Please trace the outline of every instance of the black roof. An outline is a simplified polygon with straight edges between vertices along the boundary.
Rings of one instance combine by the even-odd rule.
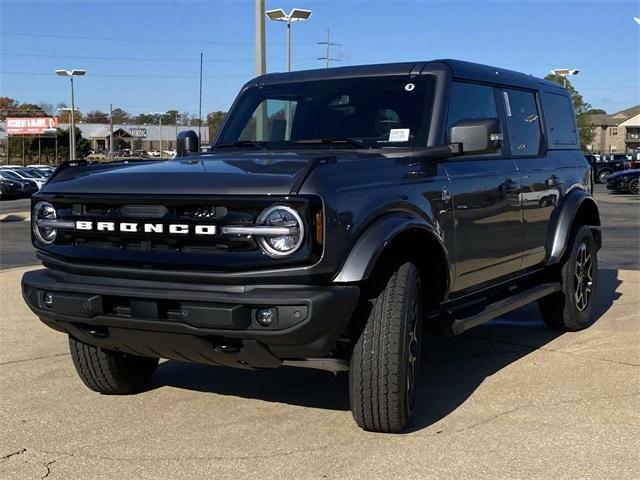
[[[534,76],[506,69],[464,61],[448,59],[425,61],[364,65],[296,71],[287,73],[275,73],[263,75],[248,82],[246,86],[250,86],[258,84],[273,84],[306,81],[324,80],[340,78],[411,74],[416,74],[447,69],[454,78],[525,87],[536,89],[547,87],[564,91],[560,85]]]

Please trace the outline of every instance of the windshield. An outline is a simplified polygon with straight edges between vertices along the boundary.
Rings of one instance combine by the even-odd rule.
[[[359,148],[410,147],[426,145],[434,94],[435,78],[427,75],[414,78],[399,76],[390,76],[328,80],[278,84],[249,89],[240,97],[216,143],[215,148],[227,147],[272,149],[313,148],[319,145],[334,148]]]
[[[45,179],[46,178],[44,174],[34,169],[29,169],[31,170],[26,170],[22,172],[27,172],[31,174],[33,178]]]
[[[25,170],[20,170],[16,172],[17,174],[18,175],[24,178],[31,178],[29,179],[37,178],[36,176]]]
[[[22,178],[16,174],[12,172],[8,171],[0,171],[0,176],[1,174],[2,178],[9,179],[17,180],[21,180]]]

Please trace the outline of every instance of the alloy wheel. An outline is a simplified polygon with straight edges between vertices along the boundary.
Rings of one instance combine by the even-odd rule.
[[[593,280],[593,265],[591,257],[591,253],[587,244],[584,242],[580,244],[577,252],[574,270],[574,279],[575,283],[574,292],[574,297],[576,308],[580,311],[584,311],[588,306],[592,296]]]

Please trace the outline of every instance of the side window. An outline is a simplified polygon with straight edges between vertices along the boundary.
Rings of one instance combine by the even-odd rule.
[[[447,129],[464,119],[489,118],[498,118],[494,91],[493,87],[475,84],[458,82],[453,82],[452,84],[447,123]]]
[[[504,104],[512,156],[532,156],[541,153],[541,143],[542,139],[540,122],[535,96],[533,93],[516,90],[503,90]]]
[[[542,101],[544,116],[548,139],[549,149],[573,149],[578,147],[578,137],[573,109],[570,98],[565,95],[561,95],[549,92],[543,92]]]

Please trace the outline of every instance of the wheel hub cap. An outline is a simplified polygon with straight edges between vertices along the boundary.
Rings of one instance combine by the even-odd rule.
[[[589,248],[586,243],[581,243],[578,249],[576,257],[574,275],[575,284],[574,291],[574,298],[576,306],[579,311],[584,311],[589,304],[592,294],[593,282],[592,271],[593,267],[591,254]]]

